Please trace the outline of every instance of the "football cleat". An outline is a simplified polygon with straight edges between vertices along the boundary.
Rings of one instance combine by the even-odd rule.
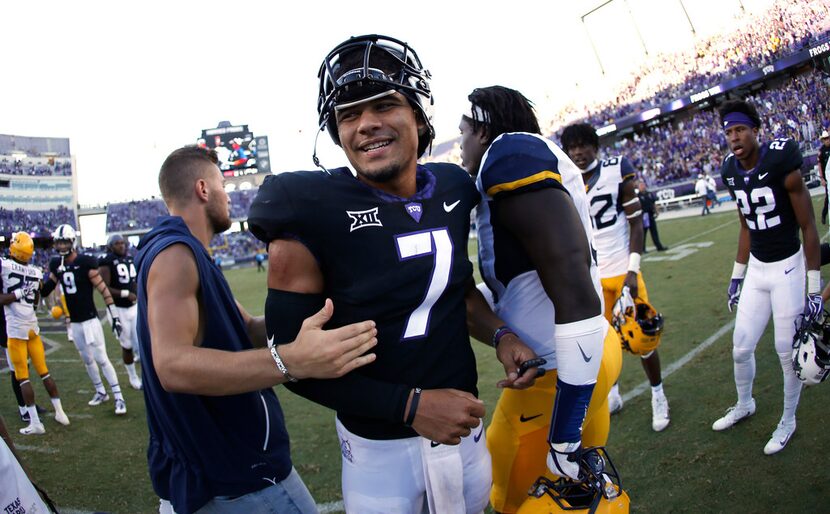
[[[669,407],[667,399],[664,395],[652,396],[652,411],[653,415],[652,420],[652,427],[654,431],[659,432],[663,430],[668,426],[670,421],[669,412]]]
[[[40,435],[45,434],[45,426],[41,423],[33,423],[28,426],[20,429],[19,432],[24,435]]]
[[[57,422],[61,424],[61,425],[68,426],[70,423],[69,419],[65,412],[61,410],[61,411],[55,413],[54,418]]]
[[[630,499],[621,486],[619,475],[605,449],[601,447],[593,447],[582,450],[579,461],[580,465],[580,477],[577,481],[561,478],[554,481],[543,476],[537,479],[529,491],[529,496],[522,504],[516,514],[588,513],[609,514],[629,512]]]
[[[116,400],[115,403],[115,414],[118,415],[123,415],[127,413],[126,405],[124,400]]]
[[[815,385],[824,381],[830,374],[830,314],[825,311],[821,322],[803,323],[796,322],[797,330],[793,340],[793,349],[792,354],[793,368],[799,379],[807,385]]]
[[[631,353],[639,355],[647,355],[659,346],[664,324],[663,317],[648,303],[639,298],[635,298],[633,307],[620,309],[621,314],[613,318],[613,325],[619,336],[623,348]],[[621,296],[617,303],[623,303],[625,299]]]
[[[796,429],[796,424],[793,419],[792,423],[779,422],[776,429],[773,433],[770,439],[764,448],[764,453],[767,455],[772,455],[783,450],[790,440]]]
[[[104,402],[109,401],[109,395],[106,393],[101,393],[96,391],[92,399],[88,403],[88,405],[93,406],[97,406]]]
[[[12,237],[9,249],[9,255],[15,260],[21,263],[28,263],[34,252],[34,242],[30,235],[24,232],[19,232],[12,234]]]
[[[742,420],[751,416],[755,413],[756,407],[754,397],[748,406],[742,406],[739,404],[734,405],[727,410],[724,416],[715,421],[712,426],[712,429],[716,431],[721,431],[731,427]]]
[[[335,115],[336,110],[397,92],[406,97],[426,124],[425,132],[419,135],[418,156],[422,155],[430,145],[435,134],[432,122],[433,99],[429,83],[432,75],[423,66],[415,51],[406,43],[390,37],[379,35],[365,35],[351,38],[337,45],[325,58],[318,72],[319,84],[318,109],[320,130],[326,127],[332,140],[339,146],[340,142]]]

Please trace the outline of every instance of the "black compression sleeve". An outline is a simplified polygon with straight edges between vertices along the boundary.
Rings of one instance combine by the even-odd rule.
[[[356,370],[343,377],[328,380],[304,379],[294,383],[284,383],[285,387],[294,393],[343,414],[380,419],[395,423],[402,423],[406,404],[411,388],[403,384],[388,383],[371,378]],[[266,327],[269,339],[273,337],[274,344],[286,344],[295,339],[304,320],[322,308],[326,297],[321,294],[306,294],[270,289],[269,288],[265,308]]]
[[[826,243],[822,243],[820,247],[820,265],[823,266],[830,263],[830,244]]]
[[[41,298],[48,297],[56,287],[57,283],[51,279],[45,281],[41,288]]]

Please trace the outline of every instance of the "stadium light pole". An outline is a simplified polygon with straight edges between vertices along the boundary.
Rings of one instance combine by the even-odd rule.
[[[594,53],[596,59],[600,68],[601,74],[605,76],[605,71],[600,57],[587,26],[585,22],[585,18],[590,12],[582,16],[581,20],[590,44]]]
[[[689,23],[692,34],[696,36],[696,30],[683,2],[683,0],[678,0],[681,7],[688,22]]]

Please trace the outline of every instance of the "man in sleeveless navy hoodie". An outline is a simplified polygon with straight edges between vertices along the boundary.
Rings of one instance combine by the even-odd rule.
[[[156,227],[143,238],[138,256],[138,331],[143,369],[144,390],[150,438],[148,451],[149,471],[154,489],[161,499],[161,512],[189,513],[262,512],[298,513],[317,512],[314,501],[292,465],[283,414],[272,386],[290,380],[339,377],[376,359],[368,350],[376,344],[374,322],[367,321],[328,331],[321,328],[334,312],[331,301],[303,323],[303,329],[292,344],[266,348],[264,318],[252,318],[235,300],[219,268],[213,263],[207,247],[213,236],[230,228],[230,206],[215,152],[188,145],[169,154],[159,173],[160,190],[171,216],[159,218]]]

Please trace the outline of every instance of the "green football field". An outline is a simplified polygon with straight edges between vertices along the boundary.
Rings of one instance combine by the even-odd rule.
[[[691,512],[825,512],[830,487],[823,477],[830,448],[826,419],[830,397],[830,384],[803,390],[796,434],[787,448],[775,456],[765,456],[762,450],[780,418],[782,405],[782,377],[769,326],[756,351],[757,369],[754,392],[757,405],[756,415],[724,433],[713,432],[710,426],[736,400],[731,361],[731,330],[734,318],[726,309],[726,290],[736,250],[738,222],[732,207],[720,207],[710,216],[660,220],[661,237],[671,250],[644,254],[642,266],[651,301],[665,316],[666,323],[660,352],[672,422],[663,433],[651,431],[650,393],[638,358],[626,355],[620,383],[626,402],[622,412],[613,417],[608,448],[621,474],[623,486],[631,497],[632,513]],[[47,356],[51,371],[58,384],[71,425],[63,428],[47,415],[45,436],[16,436],[21,424],[5,373],[0,382],[0,410],[34,478],[65,512],[90,512],[147,513],[156,511],[157,502],[149,484],[145,455],[147,434],[141,393],[129,388],[116,342],[110,337],[109,352],[125,387],[128,411],[125,417],[115,417],[111,401],[99,407],[86,406],[93,392],[78,354],[62,333],[47,335],[56,348]],[[290,431],[294,463],[325,512],[338,512],[340,453],[333,425],[334,414],[278,387]],[[226,272],[237,298],[253,313],[262,314],[265,292],[265,275],[250,268]],[[488,408],[488,419],[498,394],[495,384],[502,373],[491,348],[474,342],[479,364],[481,394]],[[33,380],[39,404],[50,405],[38,380]]]

